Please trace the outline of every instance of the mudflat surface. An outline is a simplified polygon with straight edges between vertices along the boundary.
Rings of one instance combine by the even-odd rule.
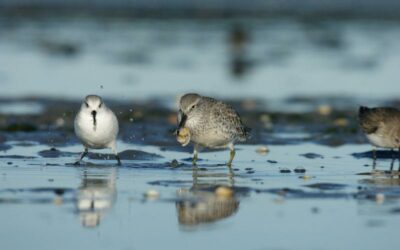
[[[400,218],[400,186],[398,152],[378,151],[376,161],[372,160],[371,147],[357,126],[358,105],[399,107],[399,90],[398,77],[400,28],[398,20],[299,20],[295,19],[197,20],[107,19],[82,16],[44,18],[39,16],[10,18],[3,15],[0,19],[0,188],[0,249],[162,249],[333,249],[397,249]],[[229,154],[226,150],[203,150],[197,167],[191,165],[192,146],[181,147],[173,135],[176,125],[176,101],[178,96],[190,90],[223,99],[231,104],[240,114],[245,124],[252,129],[252,139],[238,146],[233,168],[224,166]],[[108,150],[92,151],[80,166],[72,165],[83,148],[73,133],[73,120],[82,99],[86,94],[99,94],[116,114],[120,124],[118,147],[123,164],[119,168]]]
[[[110,106],[118,111],[121,127],[118,146],[123,164],[119,168],[108,150],[93,151],[79,167],[72,164],[83,149],[73,134],[72,121],[74,108],[79,106],[78,102],[71,101],[59,103],[45,99],[35,99],[44,109],[40,112],[29,117],[9,114],[3,117],[0,134],[2,151],[0,155],[0,216],[2,223],[0,230],[3,245],[16,249],[25,249],[32,244],[41,249],[66,249],[86,247],[90,249],[157,249],[167,245],[179,249],[222,249],[360,249],[395,248],[400,206],[400,182],[398,171],[397,153],[378,151],[378,161],[372,161],[371,148],[357,129],[354,110],[323,115],[317,112],[294,114],[286,112],[273,114],[274,128],[267,128],[258,120],[265,119],[266,112],[241,108],[240,102],[232,102],[241,112],[246,123],[253,124],[253,138],[245,144],[239,145],[232,169],[223,165],[228,158],[228,151],[201,151],[198,167],[191,166],[191,146],[183,148],[176,142],[173,135],[175,110],[155,106],[150,113],[146,105],[135,104],[135,111],[129,112],[131,103],[115,103],[110,99]],[[320,121],[315,127],[313,121]],[[138,118],[137,113],[145,114]]]

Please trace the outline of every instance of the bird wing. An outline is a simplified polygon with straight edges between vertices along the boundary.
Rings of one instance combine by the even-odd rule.
[[[214,112],[210,112],[215,116],[211,118],[214,119],[219,123],[223,124],[222,128],[225,133],[230,134],[230,135],[239,139],[242,140],[246,139],[248,136],[248,131],[244,125],[239,115],[231,106],[221,102],[215,102],[213,106]]]
[[[359,113],[359,122],[361,127],[365,133],[370,134],[375,133],[379,129],[384,129],[391,128],[400,124],[400,111],[396,109],[392,108],[371,108]]]

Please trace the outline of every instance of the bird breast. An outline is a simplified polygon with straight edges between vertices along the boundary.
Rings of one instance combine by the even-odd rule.
[[[116,118],[113,113],[103,112],[98,112],[96,116],[96,124],[93,123],[93,117],[89,114],[84,114],[82,111],[77,117],[75,121],[75,130],[78,137],[82,142],[82,143],[91,148],[106,148],[109,144],[115,140],[118,133],[118,123]]]
[[[384,136],[378,133],[371,133],[373,134],[368,134],[367,137],[370,143],[375,146],[377,147],[388,148],[392,148],[397,147],[393,142],[391,138],[389,137]]]

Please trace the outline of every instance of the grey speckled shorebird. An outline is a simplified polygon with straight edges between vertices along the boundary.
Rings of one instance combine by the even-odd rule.
[[[178,124],[177,133],[179,137],[180,130],[186,127],[189,131],[189,139],[182,145],[185,146],[191,141],[194,143],[193,162],[194,166],[198,158],[198,153],[199,147],[220,148],[228,147],[230,150],[230,158],[226,165],[231,166],[233,160],[235,155],[234,144],[237,142],[245,141],[249,136],[249,130],[244,126],[238,113],[230,106],[222,102],[209,97],[201,96],[192,92],[181,97],[179,105]]]
[[[388,148],[392,149],[397,148],[400,150],[400,110],[393,108],[386,107],[370,108],[362,106],[359,109],[359,123],[363,131],[366,135],[370,143],[375,147]],[[373,153],[374,161],[376,158],[376,153],[374,148]]]

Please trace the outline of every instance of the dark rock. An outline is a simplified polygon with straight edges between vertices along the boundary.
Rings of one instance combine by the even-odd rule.
[[[338,190],[343,189],[348,186],[343,184],[329,183],[316,183],[314,184],[305,185],[303,186],[316,189],[325,190]]]
[[[299,156],[303,156],[309,159],[314,159],[318,158],[323,159],[324,157],[322,155],[314,153],[305,153],[307,154],[302,154]]]
[[[297,173],[305,173],[306,171],[307,170],[302,167],[298,167],[294,169],[294,172]]]
[[[280,173],[291,173],[291,170],[287,168],[282,168],[278,171],[280,171]]]

